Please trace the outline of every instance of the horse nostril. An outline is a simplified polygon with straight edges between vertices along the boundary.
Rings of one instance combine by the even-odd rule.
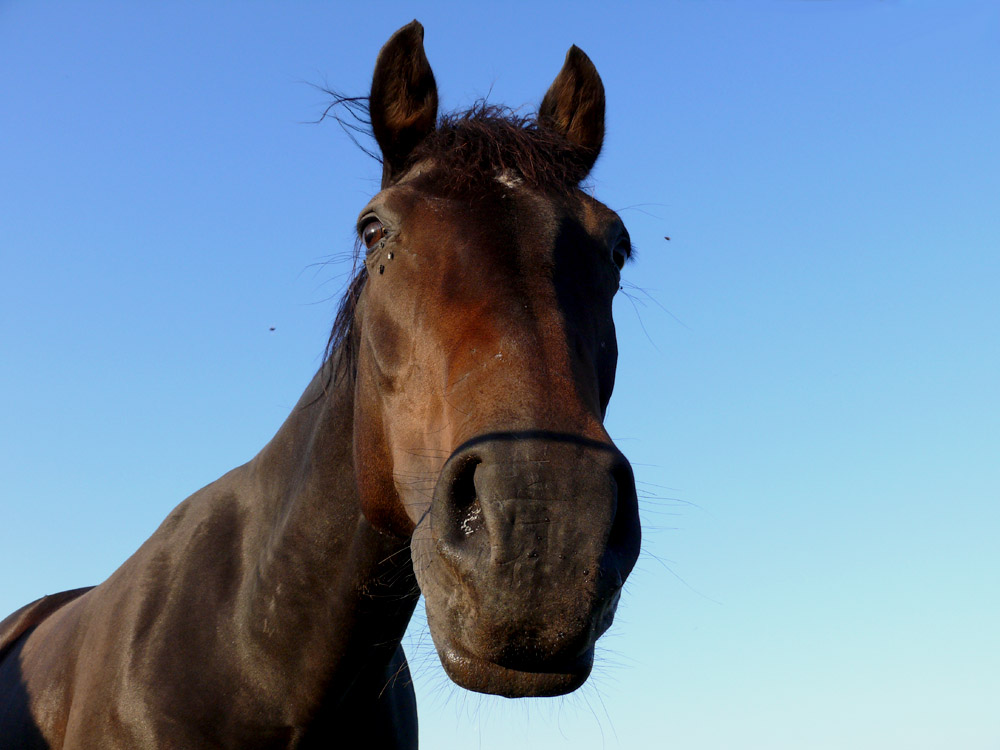
[[[615,490],[615,503],[613,519],[608,541],[609,550],[628,556],[633,552],[637,555],[638,541],[638,512],[636,490],[631,466],[623,458],[612,467],[611,474]]]
[[[479,456],[469,456],[455,469],[451,479],[450,490],[448,494],[449,511],[448,516],[448,527],[444,534],[453,544],[459,544],[466,538],[472,535],[483,526],[482,510],[475,485],[475,472],[481,461]]]

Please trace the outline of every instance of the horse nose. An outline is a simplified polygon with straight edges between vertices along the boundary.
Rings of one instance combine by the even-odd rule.
[[[572,576],[588,577],[602,589],[616,590],[630,571],[638,554],[639,528],[635,485],[629,462],[612,443],[556,433],[537,436],[498,434],[470,441],[452,454],[441,471],[431,509],[431,523],[438,551],[458,574],[492,575],[506,565],[526,583],[540,575],[561,578]]]

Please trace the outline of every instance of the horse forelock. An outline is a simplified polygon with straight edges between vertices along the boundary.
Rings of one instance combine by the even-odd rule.
[[[540,125],[535,114],[521,115],[509,108],[480,101],[467,110],[441,116],[436,129],[415,148],[408,161],[410,165],[429,160],[439,165],[433,181],[436,188],[451,193],[477,192],[494,186],[499,175],[517,176],[519,184],[545,192],[567,193],[573,190],[585,175],[585,161],[580,149],[558,132]]]

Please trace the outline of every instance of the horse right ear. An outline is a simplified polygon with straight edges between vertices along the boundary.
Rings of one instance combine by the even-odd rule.
[[[396,32],[382,48],[376,62],[369,102],[370,115],[373,133],[382,153],[383,161],[383,188],[398,178],[414,148],[435,129],[438,104],[437,86],[423,47],[424,27],[415,20]]]

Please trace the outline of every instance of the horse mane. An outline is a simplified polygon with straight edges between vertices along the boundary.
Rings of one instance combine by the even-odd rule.
[[[330,335],[324,351],[323,363],[321,369],[331,363],[330,378],[334,383],[346,373],[353,382],[356,375],[356,353],[357,343],[355,333],[354,321],[357,304],[367,279],[367,270],[362,262],[359,270],[355,272],[339,303]],[[360,242],[355,242],[354,265],[358,267],[360,256]],[[340,355],[337,362],[332,361],[339,351]]]
[[[497,189],[497,177],[513,177],[529,188],[550,193],[568,193],[578,186],[580,175],[587,172],[580,150],[558,132],[539,124],[537,114],[521,115],[511,108],[479,100],[467,109],[441,115],[435,130],[416,147],[407,160],[406,169],[420,162],[432,160],[444,166],[434,172],[433,188],[455,198]],[[352,379],[356,373],[356,343],[352,335],[356,307],[367,278],[358,241],[354,250],[355,272],[340,302],[325,350],[324,365],[339,351],[340,357],[332,374],[334,381],[346,372]],[[382,161],[378,153],[359,142],[355,134],[372,137],[367,97],[347,97],[327,89],[323,89],[334,98],[317,122],[330,117],[338,123],[358,147],[378,161]],[[338,110],[346,111],[343,117]]]

